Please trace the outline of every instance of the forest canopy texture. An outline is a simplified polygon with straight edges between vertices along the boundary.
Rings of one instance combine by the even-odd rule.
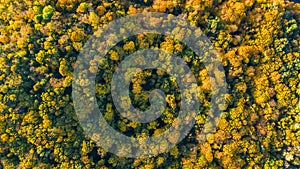
[[[160,168],[175,169],[179,168],[190,169],[208,168],[213,169],[225,168],[232,169],[247,168],[266,169],[289,168],[300,168],[300,18],[300,4],[286,0],[138,0],[131,1],[93,0],[0,0],[0,168],[10,169],[14,168],[27,169],[53,168],[76,169],[101,168],[130,168],[153,169]],[[186,61],[198,81],[201,107],[196,117],[196,123],[185,139],[169,151],[154,157],[139,159],[119,157],[96,145],[93,139],[86,136],[78,121],[72,99],[72,86],[73,72],[77,58],[86,41],[100,28],[119,17],[144,12],[161,12],[171,14],[188,20],[203,31],[217,51],[225,71],[228,92],[225,96],[226,104],[214,132],[206,135],[200,135],[211,105],[211,80],[204,65],[196,59],[195,54],[184,44],[171,37],[154,34],[142,34],[123,40],[108,52],[106,59],[102,61],[99,67],[93,67],[93,62],[88,71],[98,73],[95,88],[98,105],[105,119],[114,129],[131,137],[152,137],[164,131],[172,124],[178,113],[180,99],[176,82],[167,73],[160,70],[146,70],[136,75],[131,81],[130,94],[133,106],[145,111],[149,105],[148,99],[150,90],[161,89],[166,93],[167,108],[159,119],[145,124],[134,122],[122,117],[116,110],[111,99],[110,84],[114,68],[127,56],[138,50],[144,49],[159,48],[176,54]],[[166,141],[174,142],[173,137]],[[201,144],[198,140],[204,140]]]

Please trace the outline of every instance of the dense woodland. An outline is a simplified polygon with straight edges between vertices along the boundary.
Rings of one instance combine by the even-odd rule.
[[[300,26],[300,4],[284,0],[140,0],[128,1],[96,0],[91,1],[73,0],[0,0],[0,168],[10,169],[15,168],[27,169],[54,168],[73,169],[90,168],[139,168],[143,169],[166,168],[170,169],[227,168],[231,169],[248,168],[273,168],[300,168]],[[122,158],[108,152],[95,144],[92,139],[87,137],[78,122],[72,101],[72,75],[77,57],[84,44],[97,30],[113,20],[126,15],[151,11],[168,13],[188,20],[200,28],[211,41],[220,56],[224,67],[228,89],[226,96],[226,107],[220,119],[215,132],[206,135],[206,138],[199,138],[209,109],[211,92],[210,80],[204,65],[194,59],[195,55],[187,46],[171,37],[151,34],[141,34],[118,43],[107,55],[107,59],[101,63],[99,69],[91,66],[89,71],[98,72],[96,90],[99,107],[108,123],[118,131],[133,137],[147,137],[163,132],[173,121],[177,114],[180,99],[176,83],[167,73],[157,70],[147,70],[135,76],[131,84],[131,93],[132,103],[142,110],[147,109],[149,92],[156,87],[166,92],[167,109],[159,119],[147,124],[138,123],[122,118],[115,109],[110,94],[110,82],[114,69],[126,56],[140,49],[159,48],[179,55],[186,61],[195,75],[200,87],[201,108],[196,118],[196,123],[186,138],[179,144],[167,152],[154,157],[140,159]],[[199,144],[198,139],[206,140]]]

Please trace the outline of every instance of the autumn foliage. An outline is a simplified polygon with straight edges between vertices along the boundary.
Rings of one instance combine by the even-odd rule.
[[[0,7],[0,168],[67,168],[102,168],[140,168],[144,169],[165,168],[173,169],[178,168],[226,168],[230,169],[249,168],[300,168],[300,27],[300,5],[284,0],[193,0],[181,1],[161,0],[127,1],[95,0],[91,1],[69,0],[48,1],[44,0],[1,0]],[[123,41],[109,51],[105,60],[99,61],[99,69],[92,61],[88,72],[98,73],[95,89],[99,107],[108,123],[117,130],[133,137],[144,137],[156,135],[166,130],[177,116],[180,105],[180,100],[177,83],[167,73],[160,70],[147,70],[136,75],[131,82],[131,97],[133,105],[144,111],[149,106],[148,99],[151,90],[159,88],[166,93],[167,108],[159,119],[147,124],[138,123],[121,117],[116,110],[110,98],[110,82],[115,67],[128,55],[140,49],[158,48],[175,53],[186,61],[195,75],[198,82],[201,107],[196,118],[196,124],[185,139],[171,150],[156,157],[141,159],[121,158],[107,152],[95,144],[91,138],[87,138],[78,122],[71,98],[71,90],[72,74],[78,54],[87,40],[97,30],[113,20],[126,15],[149,11],[170,13],[187,20],[202,29],[217,50],[225,70],[228,92],[226,96],[226,106],[221,118],[217,119],[217,130],[204,136],[201,133],[210,107],[211,86],[207,71],[191,50],[184,44],[171,37],[153,34],[141,34]],[[86,81],[82,80],[79,84],[86,85]],[[170,137],[167,141],[177,141]],[[198,140],[205,140],[200,144]]]

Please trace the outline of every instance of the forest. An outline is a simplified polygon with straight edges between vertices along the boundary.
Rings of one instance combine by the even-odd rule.
[[[158,168],[167,169],[219,169],[223,168],[234,169],[257,169],[300,168],[300,3],[287,0],[135,0],[131,1],[107,0],[0,0],[0,168],[9,169],[17,168],[24,169],[86,169],[93,168],[102,169],[125,168],[154,169]],[[185,19],[202,30],[209,39],[219,55],[224,68],[228,92],[224,96],[226,103],[222,108],[222,115],[218,120],[215,131],[204,136],[200,134],[206,121],[211,104],[212,86],[208,71],[186,44],[180,42],[172,37],[155,34],[141,34],[125,39],[109,50],[104,60],[100,61],[99,67],[94,67],[95,63],[90,63],[89,72],[97,74],[95,92],[97,103],[107,123],[117,131],[131,137],[149,137],[157,135],[167,130],[178,115],[181,100],[177,83],[168,73],[160,70],[146,70],[134,76],[130,84],[131,104],[143,111],[149,107],[149,92],[154,89],[160,89],[165,92],[167,106],[161,117],[151,123],[140,123],[126,119],[119,114],[112,100],[110,83],[115,69],[125,57],[141,49],[159,48],[178,55],[186,62],[194,74],[199,86],[199,95],[201,106],[195,118],[195,124],[183,140],[166,152],[149,158],[131,158],[121,157],[109,152],[96,144],[94,140],[86,135],[75,114],[72,92],[73,72],[76,66],[77,57],[87,41],[100,29],[112,21],[125,16],[144,12],[157,12],[169,14]],[[83,80],[78,82],[83,87],[87,82]],[[176,142],[173,138],[168,138],[168,142]],[[98,135],[93,136],[98,139]]]

